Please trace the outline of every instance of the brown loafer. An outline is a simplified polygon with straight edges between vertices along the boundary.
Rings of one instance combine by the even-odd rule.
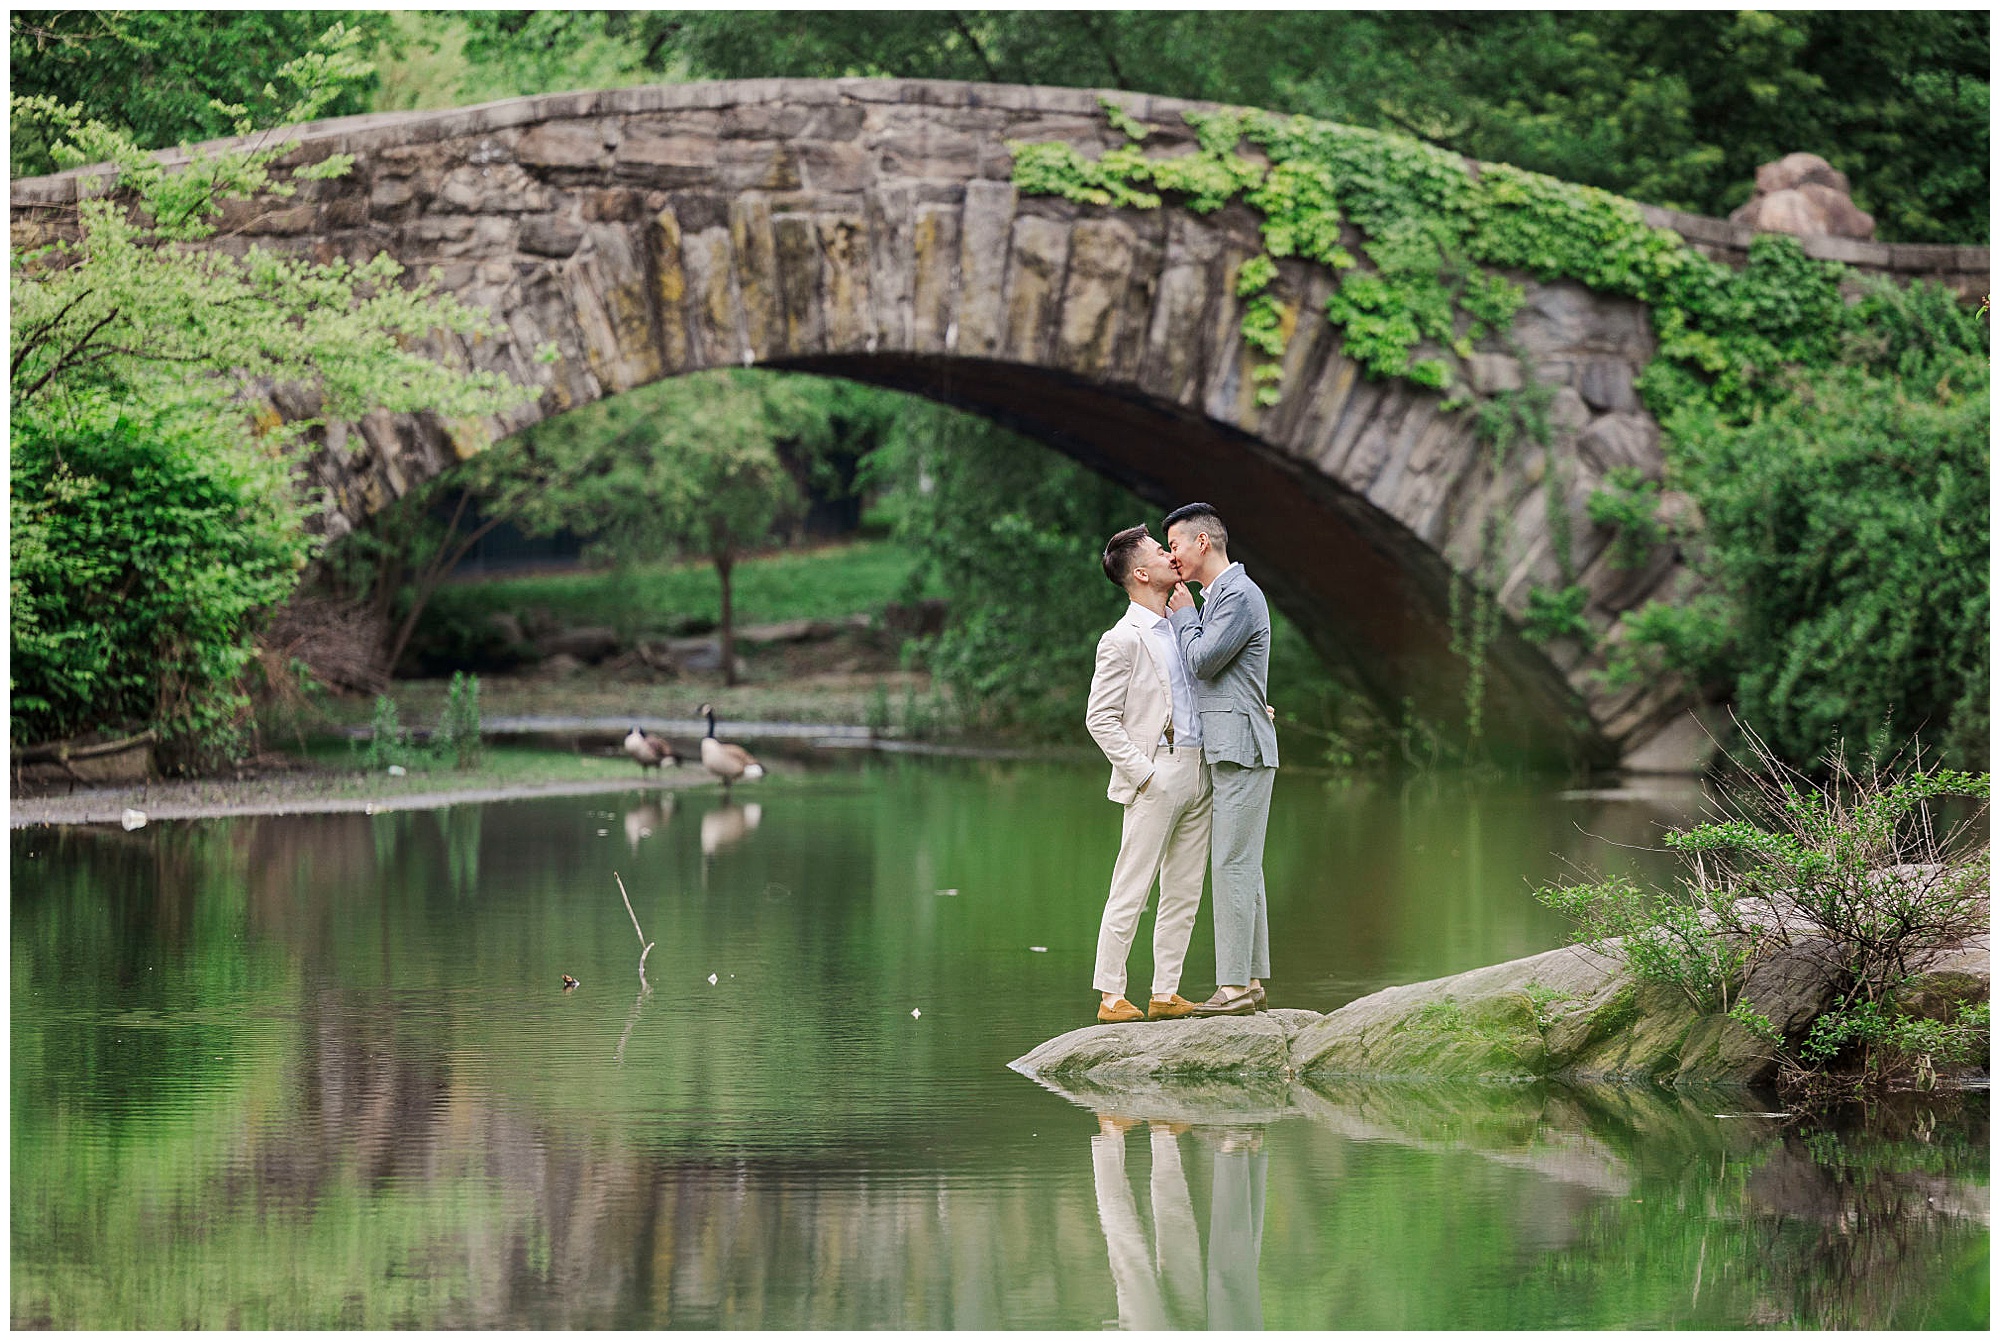
[[[1197,1016],[1249,1015],[1255,1013],[1257,1006],[1254,993],[1247,987],[1234,992],[1218,987],[1215,995],[1208,1000],[1195,1006],[1194,1011]]]
[[[1253,984],[1249,990],[1254,999],[1255,1007],[1260,1011],[1266,1008],[1267,996],[1265,989],[1261,984]]]
[[[1196,1013],[1197,1005],[1174,993],[1168,1000],[1162,1001],[1156,998],[1149,1001],[1146,1013],[1148,1020],[1190,1017]]]
[[[1134,1005],[1122,996],[1109,1003],[1101,1003],[1097,1013],[1097,1020],[1102,1023],[1120,1023],[1137,1021],[1144,1018],[1143,1013]]]

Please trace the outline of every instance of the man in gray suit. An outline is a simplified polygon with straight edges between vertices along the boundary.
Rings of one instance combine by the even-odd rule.
[[[1202,1015],[1249,1014],[1265,1005],[1263,979],[1269,975],[1269,935],[1262,857],[1278,756],[1275,728],[1266,710],[1271,624],[1265,596],[1240,565],[1228,559],[1228,531],[1211,505],[1193,502],[1174,511],[1165,520],[1169,548],[1180,576],[1203,587],[1200,607],[1178,586],[1169,605],[1169,617],[1195,687],[1205,758],[1211,769],[1211,873],[1218,988],[1214,996],[1195,1008]]]

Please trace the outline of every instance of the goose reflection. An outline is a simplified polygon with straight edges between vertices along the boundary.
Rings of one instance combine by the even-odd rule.
[[[674,813],[675,797],[668,795],[641,804],[626,812],[623,818],[623,829],[629,845],[635,850],[643,839],[663,831]]]
[[[1196,1138],[1213,1159],[1205,1272],[1202,1263],[1203,1249],[1182,1160],[1180,1137],[1191,1129],[1185,1123],[1149,1121],[1151,1156],[1149,1195],[1152,1222],[1151,1251],[1125,1167],[1126,1136],[1137,1120],[1100,1112],[1098,1134],[1091,1139],[1096,1195],[1118,1302],[1121,1330],[1157,1330],[1207,1327],[1219,1331],[1263,1328],[1258,1277],[1267,1168],[1260,1130],[1243,1128],[1201,1129]]]
[[[757,802],[745,805],[725,804],[704,814],[701,821],[700,832],[701,849],[704,859],[710,858],[739,844],[747,834],[756,830],[761,822],[762,808]]]

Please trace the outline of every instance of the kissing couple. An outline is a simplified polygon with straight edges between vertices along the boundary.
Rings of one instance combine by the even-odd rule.
[[[1272,626],[1266,599],[1240,563],[1229,560],[1227,528],[1213,506],[1191,502],[1166,516],[1164,546],[1141,524],[1109,539],[1101,556],[1105,574],[1132,602],[1122,618],[1100,638],[1086,713],[1086,727],[1113,767],[1108,797],[1123,807],[1122,837],[1099,933],[1094,980],[1100,1023],[1251,1013],[1264,1007],[1270,966],[1263,851],[1278,754],[1273,712],[1266,699]],[[1177,993],[1187,946],[1200,904],[1204,867],[1212,871],[1216,990],[1208,1000],[1193,1003]],[[1151,997],[1144,1013],[1126,997],[1126,964],[1139,917],[1158,881]],[[1198,606],[1186,584],[1202,587]]]

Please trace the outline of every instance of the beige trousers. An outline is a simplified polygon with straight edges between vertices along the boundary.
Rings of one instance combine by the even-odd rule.
[[[1161,887],[1153,934],[1154,964],[1151,994],[1162,998],[1177,992],[1190,934],[1199,908],[1209,842],[1211,798],[1210,769],[1202,762],[1200,749],[1161,750],[1154,760],[1155,772],[1144,790],[1124,807],[1122,840],[1100,929],[1094,983],[1096,990],[1122,995],[1126,992],[1126,962],[1143,909],[1156,879]]]

